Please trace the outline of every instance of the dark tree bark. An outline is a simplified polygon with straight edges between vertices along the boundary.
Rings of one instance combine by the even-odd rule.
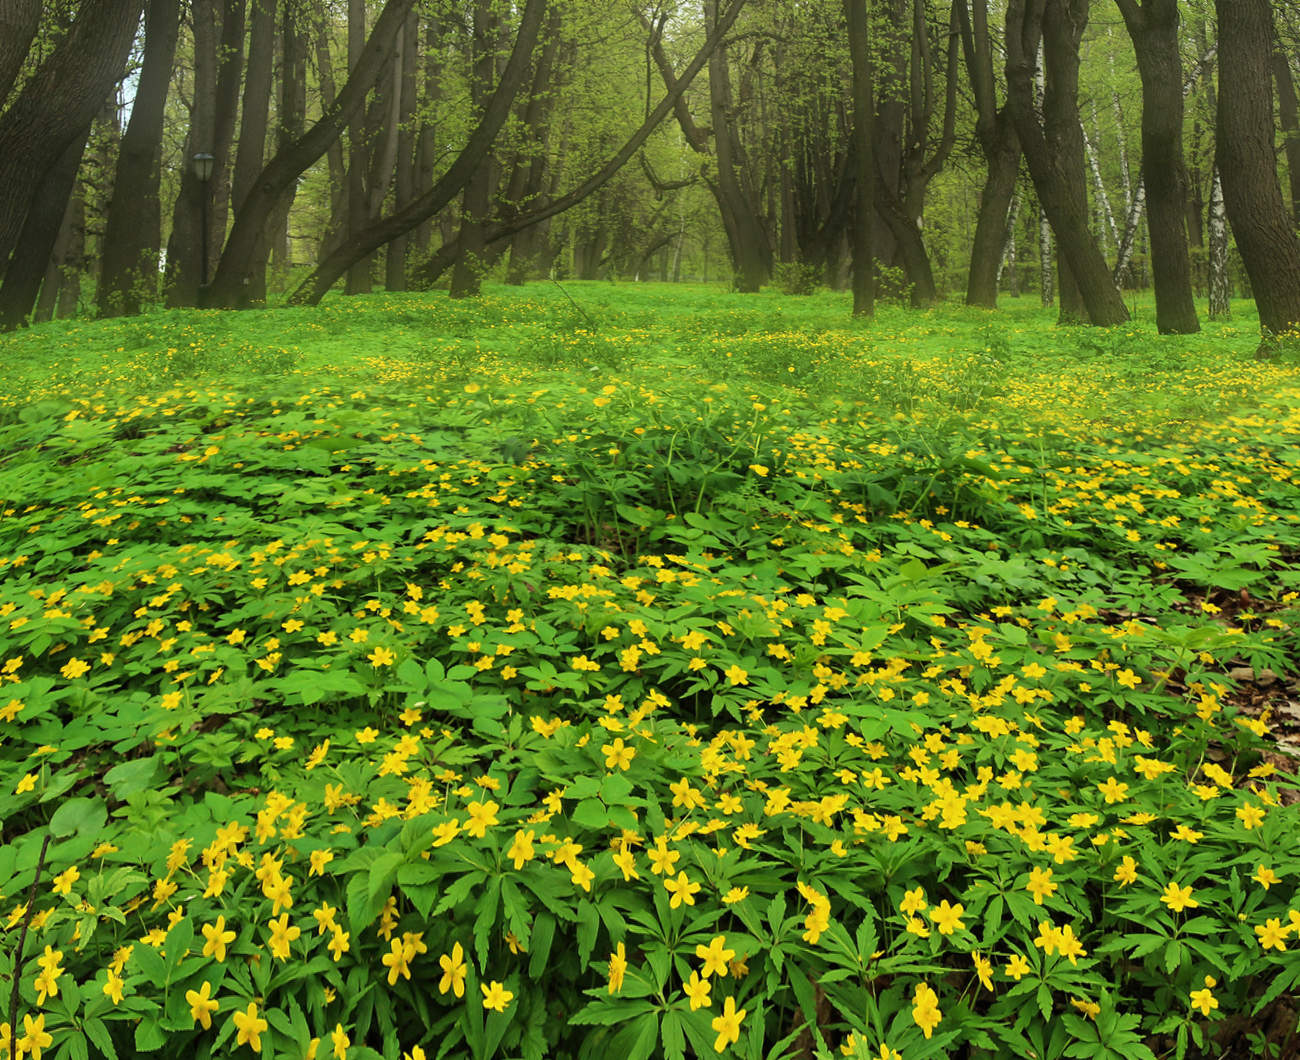
[[[248,0],[224,0],[221,10],[221,34],[216,93],[214,162],[209,240],[210,266],[214,265],[227,228],[232,206],[233,151],[243,78],[245,29]]]
[[[302,135],[306,106],[306,78],[307,38],[293,5],[284,5],[281,26],[281,71],[276,150],[282,150]],[[289,224],[289,217],[296,194],[296,181],[290,184],[275,206],[269,222],[271,233],[271,259],[273,271],[282,275],[293,264]]]
[[[1109,326],[1127,321],[1130,316],[1089,227],[1082,155],[1082,135],[1077,112],[1078,39],[1086,22],[1087,0],[1009,0],[1006,13],[1007,100],[1040,202],[1056,233],[1060,260],[1068,265],[1068,277],[1076,284],[1092,325]],[[1044,124],[1040,126],[1033,107],[1033,76],[1040,40],[1047,57],[1048,83],[1044,101]],[[1052,32],[1044,37],[1044,26],[1052,26]]]
[[[347,191],[347,169],[344,158],[343,138],[336,138],[329,146],[326,152],[331,198],[331,212],[318,257],[323,256],[346,239],[348,198]],[[323,18],[315,27],[315,50],[322,109],[328,112],[334,105],[337,94],[326,24]]]
[[[217,0],[191,0],[194,80],[193,99],[184,149],[180,185],[172,216],[172,224],[166,252],[165,299],[169,306],[193,305],[197,302],[204,264],[200,259],[202,239],[201,228],[205,198],[211,204],[213,191],[210,180],[206,185],[197,179],[191,160],[198,153],[215,154],[217,144],[216,121],[216,103],[218,52]]]
[[[1279,39],[1273,53],[1273,69],[1278,98],[1278,111],[1287,166],[1292,215],[1295,226],[1300,226],[1300,107],[1289,57]]]
[[[366,176],[368,165],[368,130],[365,107],[361,107],[353,112],[347,131],[348,165],[346,182],[347,230],[349,237],[364,229],[369,219],[366,190]],[[366,0],[348,0],[348,23],[347,44],[349,76],[354,73],[366,42]],[[356,263],[349,271],[346,288],[348,294],[364,293],[371,290],[371,261],[367,258]]]
[[[874,313],[874,281],[873,230],[876,205],[876,160],[874,150],[874,130],[875,108],[868,17],[865,0],[844,0],[852,65],[852,74],[854,218],[851,231],[853,264],[853,316],[868,317]]]
[[[23,326],[33,309],[57,239],[75,183],[90,130],[88,125],[82,135],[73,142],[49,170],[27,214],[17,247],[10,261],[0,288],[0,333]]]
[[[247,262],[278,201],[292,183],[337,139],[356,108],[363,106],[366,94],[380,75],[399,28],[405,21],[414,0],[386,0],[356,68],[336,98],[334,103],[308,131],[277,154],[264,168],[242,203],[224,247],[210,294],[211,305],[232,308],[239,304]]]
[[[484,265],[484,233],[491,204],[495,165],[490,151],[484,154],[477,171],[467,184],[463,192],[459,241],[461,255],[453,269],[449,295],[454,299],[477,296],[480,292]],[[470,96],[471,109],[476,121],[480,121],[490,94],[495,67],[495,47],[499,26],[492,0],[475,0],[472,18]]]
[[[139,314],[143,300],[157,297],[161,215],[159,199],[160,161],[166,102],[179,30],[180,0],[149,0],[145,16],[145,39],[143,61],[130,120],[120,143],[112,194],[102,245],[101,272],[96,305],[100,316]]]
[[[428,188],[433,186],[438,154],[438,115],[442,100],[443,65],[442,60],[442,26],[436,18],[430,18],[425,28],[424,53],[422,119],[417,137],[415,188]],[[427,220],[416,227],[413,238],[415,255],[420,258],[426,255],[432,238],[433,223]]]
[[[6,100],[21,70],[31,44],[38,30],[43,6],[41,0],[0,0],[0,105]]]
[[[757,292],[770,276],[773,254],[758,204],[743,183],[744,154],[734,119],[734,99],[732,91],[727,49],[725,43],[715,49],[709,59],[710,115],[712,123],[716,173],[710,187],[719,205],[732,256],[736,289],[746,293]],[[702,0],[705,25],[711,29],[718,23],[718,0]]]
[[[526,27],[535,13],[534,38],[541,21],[544,0],[528,0],[514,49],[484,118],[491,116],[497,127],[482,123],[475,129],[456,160],[436,184],[407,207],[375,223],[354,246],[342,247],[317,267],[290,298],[295,304],[316,304],[345,271],[355,256],[365,254],[427,220],[448,204],[470,178],[482,154],[487,151],[507,113],[515,90],[505,91],[508,77],[525,78],[527,53],[520,59],[518,74],[512,73]],[[639,151],[654,130],[674,108],[744,6],[745,0],[734,0],[673,87],[626,143],[597,172],[563,196],[550,195],[547,204],[490,227],[485,242],[491,244],[563,213],[603,186]],[[426,287],[453,263],[460,252],[455,240],[449,241],[419,270],[417,277]]]
[[[1219,34],[1219,75],[1216,161],[1221,174],[1226,211],[1253,290],[1264,332],[1277,335],[1300,326],[1300,247],[1283,200],[1276,167],[1270,64],[1273,42],[1272,14],[1268,0],[1216,0]]]
[[[247,68],[245,74],[240,128],[231,184],[231,201],[236,212],[262,169],[267,140],[275,61],[276,0],[252,0]],[[271,225],[254,248],[248,267],[245,304],[264,305],[266,298],[266,268],[270,253]]]
[[[993,47],[988,25],[987,0],[973,0],[973,19],[965,0],[957,0],[966,64],[976,106],[976,135],[987,164],[987,175],[981,192],[979,209],[971,252],[966,299],[968,305],[996,308],[999,272],[1007,237],[1009,213],[1019,174],[1021,151],[1013,120],[1007,108],[997,106],[993,61]]]
[[[0,271],[4,271],[28,214],[47,177],[85,131],[120,78],[139,23],[144,0],[85,0],[67,33],[0,117]]]
[[[1186,334],[1200,331],[1192,290],[1190,260],[1185,226],[1186,180],[1182,138],[1184,90],[1178,34],[1179,17],[1177,0],[1116,0],[1134,44],[1143,90],[1142,136],[1143,152],[1142,169],[1152,253],[1151,259],[1155,290],[1157,327],[1160,334]]]
[[[394,180],[394,200],[398,208],[405,205],[413,198],[415,191],[415,151],[416,131],[413,125],[418,96],[419,21],[416,12],[411,13],[401,33],[401,64],[397,114],[398,126]],[[385,286],[388,291],[406,291],[406,260],[409,238],[404,234],[388,244],[386,249]]]

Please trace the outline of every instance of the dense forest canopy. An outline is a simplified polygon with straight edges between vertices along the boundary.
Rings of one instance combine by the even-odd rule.
[[[875,297],[903,297],[920,306],[948,296],[991,307],[1001,294],[1039,296],[1067,322],[1114,324],[1129,317],[1125,292],[1153,288],[1161,331],[1196,331],[1203,297],[1211,317],[1227,316],[1233,296],[1256,298],[1265,329],[1282,333],[1300,321],[1300,107],[1300,13],[1265,0],[658,0],[653,4],[623,0],[7,0],[0,15],[0,314],[4,326],[80,313],[129,314],[158,303],[239,307],[277,298],[313,303],[337,285],[349,293],[447,284],[455,297],[476,294],[484,276],[729,280],[744,292],[775,282],[789,291],[853,285],[855,312],[870,313]]]

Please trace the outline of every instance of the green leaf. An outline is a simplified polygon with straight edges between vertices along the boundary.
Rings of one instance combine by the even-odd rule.
[[[50,834],[57,838],[65,838],[77,833],[93,835],[101,831],[107,819],[107,808],[102,799],[81,797],[64,801],[50,818]]]

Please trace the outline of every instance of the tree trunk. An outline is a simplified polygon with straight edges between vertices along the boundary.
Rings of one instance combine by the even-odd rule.
[[[398,127],[394,189],[395,207],[400,208],[408,204],[415,194],[415,153],[416,131],[413,124],[417,103],[419,47],[419,17],[413,10],[402,31],[401,66],[398,90]],[[388,291],[406,291],[406,261],[409,237],[404,233],[388,244],[386,249],[385,286]]]
[[[992,42],[988,24],[987,0],[973,0],[973,12],[968,9],[966,0],[957,0],[957,8],[968,75],[975,96],[976,110],[976,135],[987,163],[987,175],[981,192],[979,210],[971,251],[966,298],[967,305],[995,308],[997,303],[998,277],[1008,230],[1008,217],[1019,174],[1021,151],[1013,120],[1005,106],[999,109],[996,102]]]
[[[243,95],[241,126],[233,172],[231,200],[236,211],[253,185],[263,165],[267,139],[274,70],[276,10],[276,0],[252,0],[248,58]],[[266,270],[271,248],[272,226],[268,226],[255,247],[248,265],[244,305],[264,305],[266,300]]]
[[[1040,208],[1039,215],[1039,246],[1040,302],[1045,309],[1051,307],[1055,301],[1055,279],[1053,238],[1051,225],[1046,212]]]
[[[336,139],[357,108],[363,106],[366,94],[381,73],[399,27],[404,23],[414,0],[386,0],[355,69],[329,109],[307,132],[276,154],[264,168],[242,203],[224,247],[210,293],[211,305],[234,308],[239,304],[245,271],[260,234],[268,223],[276,204],[294,181],[321,156]]]
[[[474,129],[460,154],[434,186],[405,208],[373,224],[355,246],[344,246],[318,267],[293,294],[290,302],[316,304],[357,254],[366,253],[418,225],[444,208],[468,181],[507,116],[511,102],[526,75],[528,58],[546,6],[545,0],[527,0],[511,57],[487,108],[484,122]],[[549,196],[547,204],[490,227],[486,240],[489,245],[567,211],[607,183],[632,158],[678,102],[743,8],[745,0],[734,1],[666,96],[625,143],[600,169],[563,196]],[[420,282],[429,285],[457,258],[456,240],[449,241],[417,272]]]
[[[364,105],[354,110],[348,125],[348,165],[346,183],[347,209],[347,232],[350,239],[364,229],[369,220],[366,191],[367,153],[367,135],[366,110]],[[348,0],[347,45],[349,76],[354,74],[366,41],[366,0]],[[346,286],[346,294],[364,293],[371,291],[371,260],[367,257],[357,262],[349,269]]]
[[[1223,321],[1231,318],[1231,285],[1228,264],[1228,225],[1220,173],[1216,165],[1213,172],[1208,221],[1209,235],[1209,315],[1211,320]]]
[[[719,45],[709,57],[710,111],[714,134],[716,176],[711,188],[720,208],[732,255],[737,290],[746,293],[757,292],[770,276],[772,261],[772,250],[757,206],[742,183],[743,151],[733,116],[734,106],[726,45]],[[718,0],[703,0],[703,12],[706,26],[711,29],[718,23]]]
[[[42,0],[0,0],[0,105],[6,100],[25,62],[29,49],[38,29],[42,12]]]
[[[876,167],[873,126],[875,111],[868,17],[865,0],[844,0],[852,62],[853,147],[855,196],[852,235],[853,277],[853,316],[870,317],[874,312],[874,284],[873,229],[876,205]]]
[[[1279,41],[1273,52],[1273,70],[1277,89],[1279,122],[1282,133],[1287,166],[1293,223],[1300,227],[1300,109],[1289,57]]]
[[[203,266],[201,259],[201,225],[205,197],[210,195],[210,188],[196,178],[192,161],[193,155],[200,153],[213,153],[215,145],[215,102],[217,47],[214,0],[191,0],[191,18],[193,37],[193,100],[182,160],[180,186],[173,210],[171,230],[167,246],[164,283],[166,304],[172,307],[194,305],[197,300]]]
[[[102,245],[101,273],[96,305],[100,316],[139,314],[143,302],[157,298],[161,216],[159,197],[161,144],[172,63],[179,33],[180,6],[178,0],[149,0],[146,11],[143,61],[130,120],[120,143],[112,194]]]
[[[330,192],[330,214],[317,256],[321,258],[347,238],[347,171],[342,138],[336,138],[326,150]],[[315,27],[315,50],[322,109],[327,112],[334,106],[337,93],[335,83],[326,22],[322,19]]]
[[[210,203],[208,243],[210,276],[226,234],[230,214],[233,164],[232,154],[239,107],[244,61],[245,18],[248,0],[224,0],[221,9],[221,39],[218,60],[214,122],[215,126],[213,153],[215,159],[210,187],[211,198]]]
[[[476,172],[465,188],[463,193],[459,239],[460,255],[453,270],[449,295],[454,299],[479,296],[484,268],[484,235],[492,197],[495,164],[490,151],[485,153]],[[472,68],[470,83],[470,101],[475,121],[480,121],[491,90],[496,63],[495,47],[499,26],[491,0],[475,0],[473,9]]]
[[[53,169],[73,150],[121,77],[139,22],[144,0],[85,0],[67,33],[0,116],[0,271],[5,270],[28,214]]]
[[[1216,162],[1222,175],[1226,211],[1253,290],[1262,328],[1268,334],[1279,334],[1300,326],[1300,249],[1278,182],[1274,142],[1274,121],[1270,69],[1273,40],[1272,14],[1268,0],[1216,0],[1219,30],[1219,73]]]
[[[442,93],[441,26],[436,18],[431,18],[426,28],[423,50],[424,60],[424,99],[421,108],[421,122],[418,135],[415,180],[415,187],[421,189],[433,187],[437,158],[438,116]],[[417,259],[426,256],[432,239],[433,227],[432,221],[426,220],[414,229],[414,248]]]
[[[1059,253],[1067,265],[1091,324],[1109,326],[1127,321],[1130,316],[1088,226],[1081,130],[1077,113],[1078,43],[1087,20],[1087,0],[1009,0],[1006,15],[1008,101],[1039,198],[1057,237]],[[1044,124],[1040,127],[1033,110],[1033,69],[1040,39],[1047,62],[1047,82],[1044,100]],[[1062,318],[1067,320],[1073,315],[1062,291]]]
[[[0,286],[0,333],[23,326],[33,309],[67,210],[90,129],[89,125],[82,135],[67,148],[64,154],[49,171],[28,212],[19,241]]]
[[[1156,302],[1157,330],[1162,334],[1186,334],[1200,331],[1192,290],[1190,260],[1185,226],[1186,180],[1182,139],[1183,117],[1183,81],[1178,34],[1179,17],[1177,0],[1116,0],[1134,43],[1143,90],[1142,134],[1143,156],[1142,168],[1147,207]]]
[[[277,151],[283,150],[302,134],[306,108],[306,76],[307,42],[304,27],[300,26],[292,5],[286,5],[283,10],[281,28],[281,43],[282,47],[280,97],[276,143]],[[272,270],[279,278],[293,266],[293,251],[289,222],[296,193],[296,182],[291,182],[275,206],[270,221]]]

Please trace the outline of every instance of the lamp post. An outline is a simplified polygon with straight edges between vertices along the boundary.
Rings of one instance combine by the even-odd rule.
[[[200,183],[201,205],[201,219],[200,242],[201,260],[199,298],[199,304],[203,304],[208,284],[208,184],[212,176],[215,160],[211,153],[197,153],[192,156],[193,172]]]

